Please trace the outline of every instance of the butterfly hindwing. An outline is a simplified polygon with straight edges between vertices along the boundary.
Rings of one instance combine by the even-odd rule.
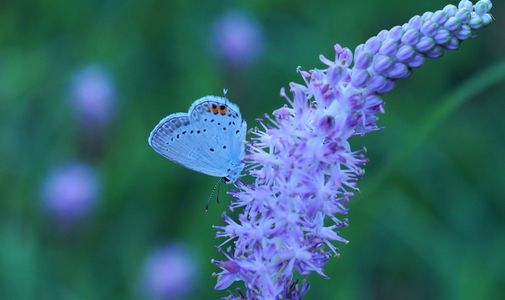
[[[190,124],[188,115],[184,113],[176,113],[164,118],[153,130],[149,139],[149,143],[154,150],[166,158],[190,169],[204,173],[213,176],[225,176],[225,172],[219,172],[208,157],[206,157],[204,152],[200,145],[196,136],[203,132]]]

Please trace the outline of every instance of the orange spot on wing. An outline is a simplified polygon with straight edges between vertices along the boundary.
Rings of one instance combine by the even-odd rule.
[[[216,104],[212,104],[211,108],[209,105],[209,111],[212,111],[213,114],[217,114],[219,111],[218,106]]]
[[[228,107],[224,105],[221,105],[220,108],[220,114],[222,115],[226,115],[228,111]]]

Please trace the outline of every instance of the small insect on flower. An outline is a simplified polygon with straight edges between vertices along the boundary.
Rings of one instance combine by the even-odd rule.
[[[240,176],[243,166],[242,160],[245,150],[244,142],[247,129],[246,122],[242,120],[238,106],[230,102],[227,98],[215,96],[206,96],[194,102],[187,113],[174,113],[161,120],[151,133],[148,140],[149,145],[158,153],[168,159],[187,168],[209,175],[223,178],[228,183],[234,183]]]

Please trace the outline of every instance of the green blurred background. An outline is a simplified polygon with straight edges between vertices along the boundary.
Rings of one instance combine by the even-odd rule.
[[[224,87],[228,89],[228,97],[238,104],[250,127],[256,118],[284,104],[278,90],[292,81],[301,81],[294,69],[320,67],[319,53],[332,57],[334,42],[353,48],[379,31],[407,21],[413,15],[443,8],[449,1],[434,0],[330,1],[243,1],[152,1],[62,1],[1,1],[0,6],[0,299],[145,299],[140,283],[145,261],[154,248],[175,243],[184,246],[192,256],[198,272],[185,299],[217,299],[227,293],[213,290],[216,268],[209,260],[219,258],[213,225],[222,224],[220,216],[230,198],[204,212],[204,206],[216,180],[171,164],[149,148],[146,141],[151,128],[166,114],[187,110],[192,101],[207,94],[221,95]],[[387,129],[352,141],[357,148],[366,145],[370,162],[360,186],[362,191],[350,204],[350,226],[341,233],[351,244],[341,247],[342,256],[325,267],[330,280],[310,275],[311,288],[305,299],[502,299],[505,282],[505,127],[503,113],[505,109],[505,2],[494,1],[495,22],[475,39],[463,43],[461,49],[429,62],[385,96],[386,112],[379,123]],[[95,168],[101,188],[89,215],[75,224],[62,224],[45,210],[41,195],[50,174],[58,166],[77,160]],[[212,31],[218,19],[231,10],[241,11],[256,19],[260,36],[258,54],[247,63],[231,63],[216,55]],[[77,73],[88,66],[99,66],[109,77],[113,92],[113,112],[107,122],[83,125],[72,103],[72,87]]]

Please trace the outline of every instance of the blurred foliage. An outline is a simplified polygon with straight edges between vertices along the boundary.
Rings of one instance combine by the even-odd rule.
[[[278,90],[292,81],[300,81],[294,69],[320,67],[317,57],[321,52],[331,58],[334,42],[353,48],[384,28],[403,23],[413,15],[442,8],[448,2],[439,0],[413,1],[303,1],[299,0],[217,1],[169,0],[122,1],[2,0],[0,8],[0,299],[141,299],[137,284],[145,257],[153,247],[174,241],[186,244],[196,256],[199,277],[190,299],[215,299],[226,294],[212,290],[216,280],[210,274],[217,270],[209,261],[219,257],[213,224],[221,224],[220,214],[227,206],[212,204],[206,215],[203,207],[216,180],[179,167],[163,159],[146,145],[147,135],[160,118],[172,112],[186,111],[193,100],[208,94],[219,94],[228,87],[228,97],[238,104],[250,127],[256,118],[284,104]],[[308,299],[500,299],[505,281],[505,166],[504,75],[494,84],[477,89],[462,105],[451,107],[415,145],[406,146],[433,119],[446,100],[464,96],[453,92],[485,70],[505,60],[505,7],[503,1],[497,0],[493,9],[496,22],[479,33],[479,38],[463,43],[461,49],[428,63],[384,97],[387,111],[379,123],[387,129],[353,141],[356,147],[367,146],[370,162],[358,196],[351,201],[350,226],[342,235],[352,243],[341,247],[342,255],[326,266],[330,281],[312,275]],[[91,217],[75,231],[60,231],[40,206],[40,190],[45,177],[54,165],[75,159],[87,161],[96,166],[102,180],[102,196]],[[117,115],[98,144],[82,142],[83,136],[67,103],[73,73],[88,64],[100,64],[109,71],[117,89]],[[209,41],[211,24],[229,9],[244,9],[257,18],[264,31],[264,50],[255,63],[244,68],[230,68],[214,57]]]

